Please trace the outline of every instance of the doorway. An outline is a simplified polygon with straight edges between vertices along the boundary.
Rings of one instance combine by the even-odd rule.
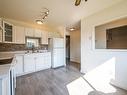
[[[67,65],[70,61],[70,36],[66,36],[66,63]]]
[[[81,67],[81,43],[80,38],[81,40],[81,34],[80,29],[77,29],[77,30],[70,32],[69,31],[69,35],[66,35],[66,65],[70,65],[77,68],[79,71]]]

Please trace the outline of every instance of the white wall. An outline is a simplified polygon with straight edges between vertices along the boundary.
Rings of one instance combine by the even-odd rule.
[[[68,36],[70,36],[70,31],[66,30],[66,33],[64,33]]]
[[[70,61],[74,61],[75,62],[80,63],[81,55],[81,39],[80,41],[81,37],[80,34],[81,34],[80,30],[76,30],[71,32],[70,33]]]
[[[81,72],[85,73],[90,71],[97,67],[98,66],[113,58],[114,57],[116,61],[115,62],[115,78],[114,82],[111,83],[115,85],[125,89],[127,89],[127,51],[109,50],[104,50],[106,49],[100,50],[96,50],[94,49],[95,45],[95,26],[96,26],[109,22],[113,20],[119,19],[123,17],[127,17],[127,0],[125,0],[120,3],[104,10],[88,17],[81,20]],[[110,67],[110,64],[109,65]]]
[[[106,31],[104,31],[103,27],[99,26],[101,27],[97,26],[99,27],[95,27],[95,48],[98,49],[106,49]]]

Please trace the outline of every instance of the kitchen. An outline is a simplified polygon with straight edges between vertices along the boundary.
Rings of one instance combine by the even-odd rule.
[[[127,59],[127,43],[126,45],[127,37],[127,0],[9,0],[0,0],[0,95],[127,95],[127,63],[126,65]]]
[[[54,37],[50,37],[53,36],[46,31],[39,29],[18,25],[13,22],[7,22],[6,19],[2,18],[0,19],[1,25],[0,23],[1,29],[0,27],[1,31],[1,41],[0,46],[1,44],[0,57],[0,95],[15,95],[16,81],[16,77],[18,77],[35,72],[51,68],[55,68],[63,66],[65,66],[64,55],[64,38],[58,35],[61,35],[59,34],[58,34]]]

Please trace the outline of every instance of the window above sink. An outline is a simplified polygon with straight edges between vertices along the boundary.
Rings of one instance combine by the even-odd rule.
[[[40,42],[40,38],[35,38],[27,37],[26,40],[26,44],[27,48],[30,48],[39,47]]]

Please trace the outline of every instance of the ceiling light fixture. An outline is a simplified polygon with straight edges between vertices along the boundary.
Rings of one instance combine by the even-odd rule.
[[[76,29],[74,28],[70,28],[70,31],[74,31]]]
[[[48,17],[49,13],[49,10],[47,8],[43,8],[43,11],[41,13],[39,18],[41,19],[37,19],[36,22],[38,24],[43,24],[44,20]]]
[[[82,0],[76,0],[75,2],[75,6],[76,6],[80,5],[81,1]],[[87,2],[87,0],[84,1]]]
[[[36,23],[41,25],[42,23],[43,25],[43,21],[41,20],[36,20]]]

